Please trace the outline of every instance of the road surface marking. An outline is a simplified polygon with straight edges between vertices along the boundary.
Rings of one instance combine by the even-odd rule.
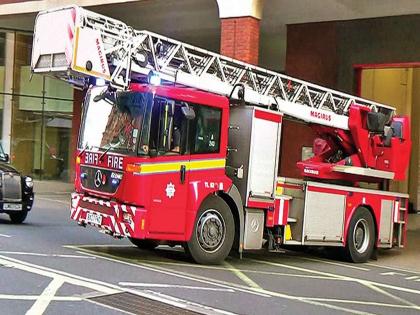
[[[127,292],[167,304],[185,309],[191,309],[191,307],[209,310],[218,314],[234,314],[225,311],[191,302],[160,294],[152,294],[118,286],[113,284],[76,275],[42,266],[29,263],[5,256],[0,255],[0,263],[5,267],[9,267],[51,278],[55,278],[58,277],[66,283],[91,289],[95,291],[104,293],[105,294],[113,294],[123,292]],[[93,302],[90,299],[85,301]]]
[[[139,268],[157,272],[198,282],[210,283],[216,286],[231,288],[237,291],[267,297],[271,297],[273,296],[285,299],[297,301],[304,303],[346,312],[354,314],[361,314],[365,315],[370,313],[365,312],[319,302],[307,300],[305,297],[294,296],[267,290],[264,289],[250,288],[246,286],[213,279],[206,277],[188,274],[188,273],[176,271],[144,263],[140,263],[136,264],[128,262],[125,260],[115,256],[108,254],[99,255],[94,253],[90,253],[88,249],[84,249],[88,255],[92,255],[98,258],[132,266]]]
[[[136,262],[152,263],[157,264],[178,266],[183,267],[187,267],[199,269],[205,269],[227,271],[233,271],[232,268],[223,267],[208,265],[202,265],[191,263],[173,262],[157,260],[143,259],[135,259]],[[312,275],[300,274],[296,274],[273,272],[256,270],[246,269],[242,269],[234,268],[242,272],[268,275],[281,276],[303,278],[318,279],[337,280],[337,277],[325,276]],[[75,250],[77,253],[81,254],[86,255],[88,251],[93,254],[98,253],[95,251],[84,250],[85,247],[90,248],[96,247],[95,245],[88,245],[84,246],[74,245],[64,245],[63,247]],[[132,247],[131,245],[121,245],[121,247]],[[109,245],[98,245],[97,247],[107,246]],[[112,247],[120,247],[119,245],[112,245]],[[115,255],[113,257],[119,257]]]
[[[0,254],[20,255],[36,256],[45,257],[50,257],[69,258],[88,259],[95,259],[95,257],[91,257],[78,255],[56,254],[35,253],[31,252],[23,252],[5,251],[0,251]]]
[[[398,271],[411,273],[414,274],[420,275],[420,272],[418,271],[417,271],[406,269],[401,268],[397,267],[386,266],[377,264],[369,263],[365,263],[365,265],[373,266],[376,267],[386,269],[394,270]]]
[[[399,291],[404,292],[420,295],[420,291],[418,290],[391,285],[373,281],[369,281],[356,278],[348,276],[341,275],[309,269],[301,267],[298,267],[286,264],[281,263],[277,263],[263,260],[249,259],[244,259],[257,262],[280,267],[296,270],[327,276],[334,277],[339,280],[356,282],[360,283],[361,282],[367,282],[378,287],[388,288]]]
[[[292,256],[291,257],[300,259],[305,260],[311,261],[320,262],[327,264],[334,265],[342,267],[354,269],[364,271],[370,271],[370,269],[357,266],[354,266],[346,264],[320,259],[306,257],[302,257]]]
[[[231,283],[226,282],[202,276],[197,276],[182,272],[176,272],[170,269],[166,269],[162,267],[155,266],[151,264],[141,262],[135,263],[129,261],[123,258],[109,254],[104,253],[98,254],[94,252],[87,249],[82,249],[86,255],[90,255],[101,259],[110,261],[134,267],[164,274],[175,277],[189,280],[202,283],[208,284],[219,287],[235,289],[242,292],[248,293],[265,297],[272,297],[266,294],[250,291],[249,287],[238,285],[238,288],[232,287]]]
[[[9,235],[4,234],[0,234],[0,237],[11,238],[11,236]]]
[[[226,261],[225,260],[224,265],[229,268],[230,272],[231,271],[248,286],[252,288],[262,289],[259,285],[238,269],[237,269],[232,265]]]
[[[382,272],[384,273],[380,273],[380,275],[385,276],[393,276],[398,275],[402,276],[406,276],[408,275],[398,272]]]
[[[36,300],[40,297],[37,295],[14,295],[0,294],[0,300]],[[79,297],[67,296],[55,296],[50,300],[55,301],[83,301],[84,299]]]
[[[64,281],[62,277],[55,277],[44,290],[33,305],[32,306],[26,313],[26,315],[42,315],[45,311],[52,300],[59,289],[64,283]]]
[[[358,283],[360,283],[364,285],[372,290],[377,292],[381,294],[391,298],[402,303],[410,306],[415,307],[418,309],[420,309],[420,307],[415,304],[404,299],[400,297],[398,297],[384,290],[377,287],[366,281],[362,281]]]
[[[336,303],[354,304],[365,305],[377,306],[393,308],[410,309],[419,309],[419,307],[417,306],[401,305],[396,304],[392,304],[376,302],[366,301],[354,300],[332,299],[334,298],[318,298],[308,297],[305,299],[315,301],[329,302]]]
[[[119,282],[118,284],[122,286],[136,287],[157,288],[178,288],[182,289],[203,290],[211,291],[232,292],[236,292],[232,289],[215,288],[205,287],[192,286],[180,285],[163,284],[151,283],[143,283],[123,282]]]
[[[59,275],[62,276],[64,281],[71,284],[78,286],[85,287],[91,289],[95,291],[102,292],[107,294],[111,294],[120,292],[120,290],[113,289],[105,285],[99,281],[89,279],[75,275],[41,266],[29,263],[12,258],[6,256],[0,255],[0,263],[6,267],[10,267],[24,271],[32,273],[51,278],[55,278]]]
[[[136,259],[136,262],[148,263],[160,265],[169,265],[176,266],[193,268],[198,269],[220,270],[223,271],[233,271],[232,268],[213,266],[184,263],[173,262],[156,260]],[[264,275],[282,276],[302,278],[318,279],[335,280],[340,280],[335,277],[311,275],[297,274],[284,273],[276,272],[263,271],[247,269],[241,269],[235,268],[242,272],[248,273],[252,273]],[[81,254],[85,254],[85,252],[81,251],[75,251]]]
[[[404,278],[407,280],[413,280],[417,281],[419,280],[416,280],[420,278],[419,276],[412,276]]]

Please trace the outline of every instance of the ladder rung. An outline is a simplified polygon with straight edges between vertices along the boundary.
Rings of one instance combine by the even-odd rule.
[[[127,89],[132,79],[146,76],[152,70],[161,76],[162,82],[169,83],[174,83],[222,95],[228,96],[232,94],[232,88],[239,84],[243,85],[246,91],[244,95],[246,101],[254,105],[271,108],[275,106],[283,113],[308,122],[312,122],[342,129],[348,129],[347,117],[351,106],[355,104],[368,107],[373,111],[381,111],[390,115],[394,114],[395,108],[347,94],[272,71],[199,48],[161,35],[146,31],[136,31],[123,22],[76,6],[63,8],[39,13],[37,21],[42,20],[42,15],[64,10],[77,14],[73,27],[81,31],[94,30],[100,34],[105,56],[104,60],[108,63],[111,84],[118,88]],[[74,85],[84,86],[88,76],[85,72],[77,70],[76,64],[68,63],[69,70],[67,74],[63,74],[63,69],[57,69],[55,74],[48,68],[37,66],[38,60],[33,65],[33,71],[39,73],[48,73],[69,82]],[[36,38],[48,35],[36,33],[42,31],[35,25]],[[83,48],[87,50],[96,48],[83,43]],[[50,51],[46,48],[44,56]],[[232,96],[237,97],[237,90]],[[334,118],[325,120],[321,117]]]

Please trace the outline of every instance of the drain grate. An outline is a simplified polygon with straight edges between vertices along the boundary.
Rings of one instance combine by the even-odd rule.
[[[124,311],[134,314],[149,315],[177,315],[181,314],[190,315],[202,314],[188,310],[158,301],[127,292],[113,294],[93,297],[88,299],[98,303],[105,305]]]

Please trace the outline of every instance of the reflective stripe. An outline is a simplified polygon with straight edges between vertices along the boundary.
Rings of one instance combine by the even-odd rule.
[[[220,168],[224,168],[226,163],[226,159],[212,159],[208,160],[201,160],[185,161],[169,162],[159,163],[141,164],[141,168],[140,172],[134,174],[140,175],[145,174],[160,173],[179,172],[181,167],[183,164],[186,168],[186,170],[192,170],[190,171],[198,170],[215,169]]]

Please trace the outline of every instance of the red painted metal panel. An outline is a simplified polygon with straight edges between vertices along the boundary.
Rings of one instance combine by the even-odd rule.
[[[282,121],[282,116],[281,114],[273,113],[268,112],[259,110],[255,110],[254,116],[257,118],[274,122],[279,123],[283,122]]]

